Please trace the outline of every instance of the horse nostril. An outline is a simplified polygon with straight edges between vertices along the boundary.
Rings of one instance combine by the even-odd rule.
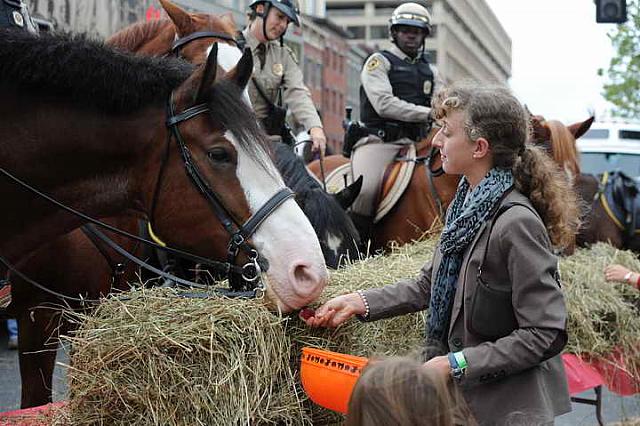
[[[326,284],[327,280],[327,275],[326,270],[319,270],[306,263],[300,262],[296,262],[291,266],[290,273],[290,277],[294,292],[299,296],[306,299],[314,300],[320,293]]]

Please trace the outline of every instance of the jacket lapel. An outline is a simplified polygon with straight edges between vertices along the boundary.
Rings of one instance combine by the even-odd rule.
[[[458,278],[457,284],[449,327],[449,334],[451,333],[460,313],[464,298],[464,293],[466,282],[466,276],[472,254],[475,252],[475,248],[485,232],[490,221],[485,221],[481,226],[473,241],[471,242],[464,255]]]

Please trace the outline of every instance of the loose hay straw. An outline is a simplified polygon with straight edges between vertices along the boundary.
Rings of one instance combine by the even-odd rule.
[[[93,315],[81,318],[86,322],[72,340],[71,366],[68,371],[70,399],[64,422],[75,424],[160,424],[167,425],[198,424],[322,424],[339,423],[341,418],[308,402],[299,385],[298,372],[300,347],[312,346],[364,356],[406,354],[419,347],[424,337],[424,314],[419,313],[371,323],[352,321],[335,330],[310,329],[295,317],[274,316],[259,301],[233,300],[216,297],[209,299],[180,298],[172,289],[135,290],[125,299],[112,298],[98,307]],[[580,250],[574,255],[561,261],[562,282],[569,311],[570,340],[567,350],[574,353],[607,354],[615,347],[621,348],[629,359],[636,361],[640,334],[640,293],[628,286],[604,282],[603,268],[612,261],[640,271],[640,262],[630,254],[600,243],[590,250]],[[394,249],[391,254],[367,259],[331,274],[331,286],[323,294],[323,300],[354,290],[380,286],[415,275],[432,254],[435,240],[426,241]]]

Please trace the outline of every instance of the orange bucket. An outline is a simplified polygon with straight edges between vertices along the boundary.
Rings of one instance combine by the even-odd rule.
[[[346,414],[349,400],[354,386],[363,368],[368,362],[367,358],[334,352],[303,346],[301,362],[301,379],[304,390],[313,402],[328,409]]]

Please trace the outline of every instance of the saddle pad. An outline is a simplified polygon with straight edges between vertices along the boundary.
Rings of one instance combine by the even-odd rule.
[[[627,187],[627,185],[636,185],[633,179],[627,177],[618,172],[605,172],[602,176],[600,184],[601,186],[600,201],[606,213],[619,229],[630,234],[640,235],[640,202],[636,200],[640,195],[637,195],[640,191]],[[625,212],[633,212],[633,216],[628,218]],[[633,226],[633,230],[627,229]]]
[[[379,222],[396,204],[410,183],[415,167],[415,161],[395,161],[387,167],[381,190],[382,199],[379,203],[375,213],[374,223]],[[350,162],[335,169],[327,175],[326,179],[327,189],[328,193],[336,193],[353,183],[353,174]],[[403,160],[415,160],[416,156],[416,149],[414,144],[408,145],[407,152]]]

